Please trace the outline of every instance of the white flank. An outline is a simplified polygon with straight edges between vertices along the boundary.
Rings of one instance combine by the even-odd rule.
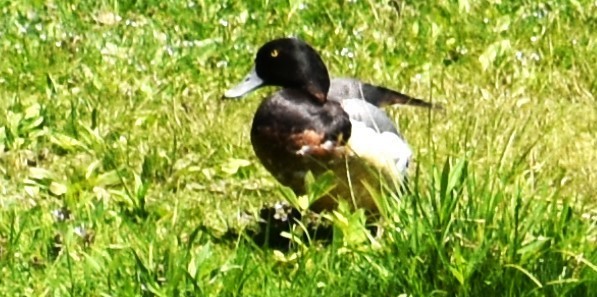
[[[399,181],[406,174],[408,163],[412,155],[412,152],[407,143],[396,134],[389,132],[384,132],[380,133],[372,128],[366,126],[362,122],[351,120],[352,126],[351,136],[348,142],[348,146],[351,152],[376,168],[379,168]]]

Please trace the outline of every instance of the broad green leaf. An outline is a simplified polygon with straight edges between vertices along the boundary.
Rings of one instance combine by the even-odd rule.
[[[49,191],[53,194],[57,196],[59,196],[64,195],[67,191],[67,186],[61,183],[60,183],[53,181],[52,181],[49,187]]]
[[[229,175],[233,175],[237,173],[240,169],[241,168],[246,167],[251,165],[251,162],[248,160],[242,159],[230,158],[226,163],[221,166],[221,170]]]
[[[50,171],[44,168],[36,167],[30,167],[28,177],[35,180],[49,180],[54,179],[54,174]]]

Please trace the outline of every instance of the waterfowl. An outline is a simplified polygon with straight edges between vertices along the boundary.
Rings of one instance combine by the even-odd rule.
[[[266,169],[283,185],[289,187],[298,195],[305,194],[305,175],[309,171],[316,175],[332,170],[337,178],[336,187],[326,196],[319,200],[310,207],[316,212],[334,209],[339,199],[347,199],[355,208],[363,208],[371,212],[377,212],[377,206],[368,188],[379,187],[380,177],[391,185],[400,185],[406,175],[412,152],[409,146],[394,124],[380,107],[397,103],[433,107],[430,103],[381,87],[346,78],[330,79],[327,68],[317,51],[308,44],[298,38],[282,38],[267,42],[257,52],[253,68],[241,83],[226,91],[224,96],[230,98],[240,97],[262,86],[278,86],[283,88],[262,101],[254,116],[250,136],[255,154]]]

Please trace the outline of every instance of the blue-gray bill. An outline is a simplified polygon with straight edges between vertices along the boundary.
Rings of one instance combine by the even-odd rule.
[[[242,81],[242,82],[235,86],[227,90],[223,95],[227,98],[235,98],[240,97],[258,88],[263,85],[263,81],[258,75],[254,67],[249,73]]]

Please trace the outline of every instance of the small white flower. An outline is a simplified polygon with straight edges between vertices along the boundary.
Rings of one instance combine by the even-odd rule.
[[[80,237],[84,238],[87,234],[87,233],[86,229],[82,226],[78,226],[73,229],[73,232]]]

